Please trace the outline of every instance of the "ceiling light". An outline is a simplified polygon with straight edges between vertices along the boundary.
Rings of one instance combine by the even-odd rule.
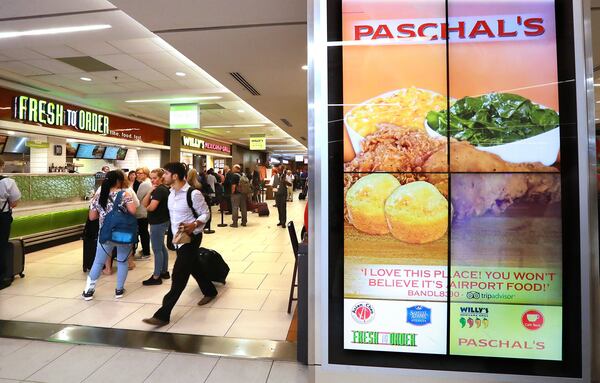
[[[101,24],[97,25],[87,25],[83,26],[63,27],[41,29],[37,29],[22,31],[0,32],[0,39],[27,36],[48,35],[65,33],[69,33],[89,31],[105,29],[111,28],[111,25],[105,24]]]
[[[594,87],[600,87],[600,83],[594,83]]]
[[[226,130],[226,133],[230,133],[232,132],[228,130],[227,132]]]
[[[262,124],[246,124],[242,125],[233,125],[233,127],[261,127],[265,125]]]
[[[205,126],[202,126],[202,128],[229,128],[234,127],[231,125],[209,125]]]
[[[89,82],[93,80],[92,79],[88,77],[80,77],[80,81],[81,80]]]
[[[8,131],[6,132],[7,134],[13,136],[11,135],[15,135],[15,132],[13,131]]]
[[[308,70],[308,65],[304,65],[300,68],[303,70]]]
[[[180,98],[160,99],[150,99],[128,100],[124,101],[127,103],[140,103],[161,102],[183,102],[194,101],[211,100],[215,100],[223,98],[219,96],[205,96],[203,97],[184,97]]]
[[[141,148],[139,147],[134,148],[137,150],[141,150]]]
[[[240,110],[237,111],[240,113],[245,113],[245,111],[240,109]]]
[[[186,73],[182,72],[176,72],[175,75],[181,77],[185,77],[186,75]]]

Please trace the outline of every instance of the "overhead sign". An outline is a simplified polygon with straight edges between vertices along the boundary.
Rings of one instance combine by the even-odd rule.
[[[203,150],[209,150],[224,153],[231,154],[231,147],[230,145],[212,142],[206,141],[198,137],[188,136],[182,136],[182,145],[185,147]]]
[[[69,126],[77,129],[83,131],[106,135],[110,135],[109,124],[109,117],[105,115],[82,109],[73,109],[60,103],[28,96],[21,95],[13,98],[13,118],[18,120],[52,126]]]
[[[250,150],[266,150],[266,136],[263,134],[255,134],[250,136]]]
[[[171,104],[170,107],[170,128],[178,130],[185,129],[200,129],[200,110],[198,104]]]

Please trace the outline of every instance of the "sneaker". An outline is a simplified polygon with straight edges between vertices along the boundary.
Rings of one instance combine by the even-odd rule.
[[[231,224],[228,226],[235,228],[239,227],[238,226],[237,224]]]
[[[166,321],[153,317],[149,318],[146,318],[142,320],[145,323],[155,326],[160,327],[168,324],[169,322],[170,321]]]
[[[159,278],[154,278],[154,276],[150,276],[148,279],[143,281],[142,284],[146,286],[153,285],[160,285],[162,284],[162,280],[159,276]]]
[[[136,260],[142,260],[140,261],[150,260],[151,256],[149,255],[145,255],[140,253],[133,258]]]
[[[170,279],[170,274],[167,270],[167,272],[161,273],[160,276],[161,279]]]
[[[115,292],[115,298],[118,299],[122,298],[124,295],[125,291],[124,287],[123,289],[116,289]]]
[[[93,289],[89,289],[85,291],[83,291],[82,296],[84,300],[89,301],[93,299],[93,297],[95,290]]]

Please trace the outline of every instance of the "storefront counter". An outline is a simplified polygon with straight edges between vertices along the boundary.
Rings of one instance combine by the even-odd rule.
[[[24,208],[60,202],[74,202],[81,201],[93,191],[95,183],[95,178],[93,174],[61,173],[35,174],[13,173],[3,175],[14,179],[22,195],[20,207]]]

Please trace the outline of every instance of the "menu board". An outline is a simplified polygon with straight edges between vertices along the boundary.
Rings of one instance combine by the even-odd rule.
[[[346,350],[358,350],[562,361],[563,357],[563,269],[561,169],[557,54],[554,0],[527,2],[507,1],[427,0],[342,0],[343,127],[343,215],[343,345]]]

